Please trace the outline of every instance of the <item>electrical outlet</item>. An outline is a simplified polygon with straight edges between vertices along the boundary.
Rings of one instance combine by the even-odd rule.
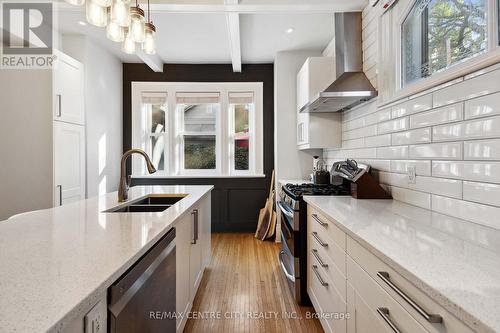
[[[101,301],[96,304],[85,316],[84,320],[85,326],[85,333],[106,333],[107,323],[107,311],[105,302],[101,300]]]
[[[415,184],[416,182],[416,167],[411,165],[407,167],[408,184]]]

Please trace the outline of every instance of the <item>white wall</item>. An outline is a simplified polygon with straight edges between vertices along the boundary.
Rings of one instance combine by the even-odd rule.
[[[87,198],[100,194],[117,190],[119,180],[120,160],[122,153],[122,64],[120,60],[87,37],[79,35],[62,35],[64,52],[85,64],[85,97],[87,152]]]
[[[322,155],[322,150],[317,150],[301,151],[297,149],[297,134],[296,130],[297,126],[296,78],[297,74],[307,57],[314,56],[321,56],[321,50],[301,50],[297,51],[288,51],[278,52],[275,59],[274,68],[274,81],[275,123],[274,127],[275,145],[275,165],[276,179],[308,179],[312,169],[312,155]]]
[[[52,75],[50,70],[0,70],[0,213],[0,221],[21,212],[47,208],[52,207],[52,157]]]

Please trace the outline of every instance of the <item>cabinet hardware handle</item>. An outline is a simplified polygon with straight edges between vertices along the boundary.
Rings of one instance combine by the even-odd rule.
[[[318,266],[316,265],[312,265],[312,268],[319,281],[322,286],[327,287],[328,285],[328,283],[324,281],[320,274],[318,270]]]
[[[317,215],[318,214],[312,214],[313,219],[319,224],[324,227],[328,227],[328,224],[327,223],[322,221]]]
[[[328,245],[328,244],[323,242],[319,237],[317,233],[318,232],[312,232],[312,234],[313,236],[322,247],[327,247]]]
[[[313,255],[316,259],[320,265],[321,266],[327,268],[328,266],[328,264],[325,264],[322,259],[321,259],[317,250],[318,249],[312,249],[312,253]]]
[[[390,280],[390,276],[388,272],[380,271],[376,275],[404,300],[427,321],[430,323],[442,323],[443,320],[440,314],[430,314],[426,312],[423,308],[414,301],[403,291],[396,285]]]
[[[62,185],[58,185],[56,186],[59,190],[59,206],[62,206],[62,200],[63,202],[62,193]]]
[[[378,313],[392,330],[396,333],[403,333],[399,329],[392,321],[389,315],[389,309],[382,307],[377,308],[377,310]]]
[[[194,227],[192,244],[196,244],[197,243],[199,230],[198,225],[198,209],[194,209],[191,214],[193,215],[193,225]]]
[[[57,96],[57,105],[58,107],[56,115],[57,117],[61,117],[62,115],[62,104],[61,99],[62,101],[62,95],[60,94],[55,95]]]

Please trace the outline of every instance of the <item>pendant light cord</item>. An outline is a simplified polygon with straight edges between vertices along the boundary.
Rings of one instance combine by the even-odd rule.
[[[148,22],[151,23],[150,16],[150,0],[147,1],[148,9]]]

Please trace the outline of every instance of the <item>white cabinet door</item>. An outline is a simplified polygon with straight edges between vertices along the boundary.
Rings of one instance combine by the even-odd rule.
[[[190,258],[191,236],[191,216],[189,215],[182,219],[176,226],[176,296],[176,311],[179,313],[186,313],[191,310],[190,293],[191,295],[189,278],[190,270]],[[178,317],[177,322],[177,332],[182,332],[186,323],[187,318]]]
[[[191,294],[190,297],[191,301],[193,301],[200,283],[203,271],[202,266],[202,244],[199,237],[200,233],[200,216],[200,212],[199,206],[193,210],[191,214],[191,219],[190,223],[191,227],[191,236],[190,259],[190,272],[189,277]]]
[[[53,85],[54,95],[53,99],[54,107],[54,120],[62,121],[77,124],[83,125],[85,120],[84,113],[84,69],[83,64],[59,51],[56,51],[56,61],[53,73]]]
[[[71,202],[85,199],[85,188],[86,184],[85,167],[85,128],[84,126],[54,121],[53,126],[54,162],[54,206],[56,206]]]

